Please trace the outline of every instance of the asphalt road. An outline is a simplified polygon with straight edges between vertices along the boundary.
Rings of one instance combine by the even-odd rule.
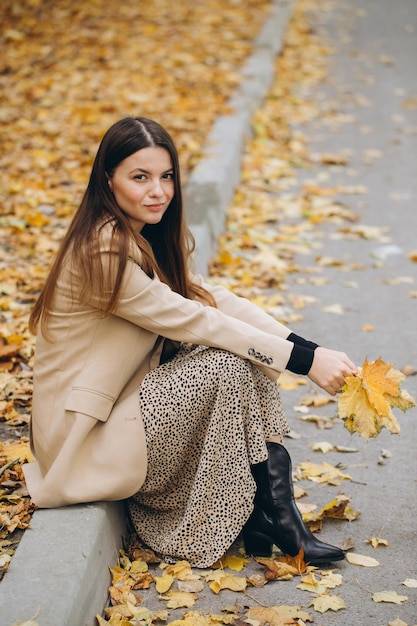
[[[338,199],[359,215],[357,224],[366,226],[366,238],[337,238],[338,226],[321,224],[322,244],[319,254],[341,260],[344,267],[326,266],[321,273],[330,281],[322,286],[299,282],[297,274],[288,278],[289,291],[316,298],[316,302],[303,310],[303,320],[292,325],[295,331],[324,345],[345,350],[357,364],[380,357],[401,369],[407,366],[417,371],[417,298],[410,295],[417,290],[417,264],[408,257],[417,247],[417,3],[413,0],[335,0],[323,5],[323,12],[312,14],[317,31],[332,44],[330,80],[313,96],[324,111],[321,118],[302,127],[310,149],[319,154],[346,155],[347,165],[330,167],[317,165],[307,172],[300,172],[300,184],[307,179],[330,186],[363,186],[367,192],[355,195],[339,195]],[[362,514],[355,522],[326,521],[320,538],[338,544],[351,538],[355,552],[378,559],[380,565],[371,569],[342,562],[335,567],[343,577],[343,585],[334,591],[344,599],[347,608],[337,612],[313,613],[316,625],[359,626],[383,626],[399,617],[408,626],[417,625],[417,589],[405,588],[403,581],[417,578],[417,409],[398,415],[402,433],[395,436],[385,431],[368,443],[356,435],[352,437],[340,422],[331,430],[319,431],[314,424],[301,422],[293,408],[307,389],[302,386],[299,391],[282,392],[290,424],[301,438],[286,441],[295,465],[302,461],[341,463],[353,480],[336,487],[302,481],[309,494],[308,501],[323,505],[339,493],[350,497],[352,506]],[[272,583],[261,589],[251,589],[251,596],[264,605],[297,604],[306,608],[312,597],[291,581]],[[256,604],[223,591],[220,598],[208,592],[200,596],[199,607],[214,613],[237,601],[241,604]],[[333,452],[324,455],[311,451],[311,443],[323,440],[337,445],[358,448],[352,455]],[[373,602],[372,592],[391,590],[409,598],[400,605]],[[403,383],[408,392],[417,397],[417,375],[411,375]],[[374,548],[366,542],[371,536],[388,540],[390,546]],[[334,404],[320,410],[321,415],[333,415]],[[312,265],[312,259],[300,256],[298,263]],[[343,314],[326,313],[334,304]],[[146,606],[153,609],[151,595],[144,598]],[[365,325],[373,331],[364,332]]]
[[[317,27],[333,45],[329,83],[316,94],[323,108],[323,117],[304,128],[310,148],[318,153],[345,154],[349,165],[331,168],[327,186],[365,186],[366,194],[341,195],[337,198],[360,215],[359,224],[376,227],[380,236],[375,239],[334,238],[337,227],[319,227],[324,231],[322,255],[342,260],[345,267],[326,267],[323,273],[330,281],[320,287],[288,281],[290,290],[316,297],[320,301],[304,310],[304,319],[296,327],[299,333],[327,346],[345,350],[357,364],[380,357],[401,369],[407,365],[417,371],[417,298],[409,295],[417,290],[417,266],[408,256],[417,249],[417,3],[413,0],[348,0],[335,0],[332,10],[315,17]],[[288,443],[294,462],[306,460],[321,462],[316,452],[305,453],[309,443],[323,439],[335,444],[357,447],[360,451],[350,455],[331,452],[321,458],[333,464],[343,463],[355,482],[345,481],[340,490],[351,499],[351,505],[362,513],[358,521],[324,525],[322,539],[338,542],[350,536],[355,544],[354,551],[377,558],[380,567],[364,568],[342,563],[337,569],[345,582],[338,590],[348,609],[335,613],[329,612],[314,618],[316,624],[346,626],[382,626],[398,617],[410,626],[417,623],[417,591],[400,584],[407,578],[417,579],[417,413],[415,408],[405,414],[396,412],[401,428],[401,435],[393,436],[386,431],[368,443],[356,435],[352,437],[340,423],[330,431],[319,431],[310,425],[300,425],[290,408],[294,405],[294,394],[290,391],[284,398],[295,430],[302,434],[301,439]],[[400,605],[373,602],[371,592],[393,590],[409,599]],[[331,490],[314,485],[309,492],[324,504]],[[390,546],[375,549],[364,542],[372,536],[388,539]],[[413,396],[417,397],[417,378],[414,374],[402,383]],[[340,114],[340,123],[330,122],[325,113],[331,109]],[[322,309],[340,304],[343,315],[325,313]],[[320,182],[320,173],[330,169],[317,167],[307,176]],[[380,462],[382,449],[393,455]],[[364,269],[347,271],[346,266],[362,265]],[[363,332],[364,326],[373,327],[373,332]],[[265,593],[275,594],[271,587]],[[297,594],[297,603],[304,600]]]

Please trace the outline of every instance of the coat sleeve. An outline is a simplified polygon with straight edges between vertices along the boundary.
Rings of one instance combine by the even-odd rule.
[[[124,278],[119,305],[114,314],[149,331],[175,341],[204,345],[227,350],[253,362],[271,378],[277,378],[289,361],[294,344],[283,337],[259,328],[247,321],[243,321],[225,313],[221,308],[216,308],[185,298],[173,291],[156,277],[150,278],[132,258],[128,263]],[[91,305],[96,306],[92,295]],[[283,334],[289,334],[287,329]]]
[[[286,339],[292,331],[286,326],[275,319],[256,305],[245,298],[238,296],[229,290],[219,285],[214,286],[207,283],[200,275],[196,275],[192,277],[194,282],[205,289],[212,294],[216,301],[218,308],[229,316],[248,323],[266,332]]]

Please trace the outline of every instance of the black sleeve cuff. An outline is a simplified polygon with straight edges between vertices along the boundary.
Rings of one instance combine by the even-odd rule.
[[[294,373],[304,375],[308,374],[313,362],[314,356],[314,348],[302,346],[295,343],[291,353],[289,360],[287,364],[286,369]]]
[[[306,340],[302,337],[297,335],[296,334],[291,332],[289,336],[287,338],[288,341],[290,341],[299,346],[311,348],[314,351],[319,345],[311,341]]]

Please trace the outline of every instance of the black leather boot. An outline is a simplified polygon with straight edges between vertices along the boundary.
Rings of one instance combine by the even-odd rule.
[[[301,515],[295,503],[292,479],[292,466],[290,457],[286,449],[279,444],[267,442],[268,456],[267,461],[252,466],[252,472],[257,485],[257,490],[254,509],[243,530],[243,536],[246,554],[271,557],[273,543],[285,553],[295,557],[303,547],[305,562],[315,565],[340,560],[345,557],[343,550],[319,541],[310,531],[304,523]]]

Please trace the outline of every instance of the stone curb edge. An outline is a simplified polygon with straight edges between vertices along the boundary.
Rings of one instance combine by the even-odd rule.
[[[194,255],[194,268],[197,273],[207,276],[208,264],[216,249],[218,236],[224,231],[226,210],[232,201],[234,192],[240,180],[241,160],[245,142],[251,136],[251,120],[254,113],[261,103],[274,79],[276,58],[282,47],[284,33],[296,0],[273,0],[270,15],[255,42],[252,54],[248,59],[241,71],[243,79],[235,96],[229,101],[232,111],[229,115],[221,116],[216,120],[210,133],[204,151],[204,157],[196,166],[191,174],[184,191],[185,210],[187,223],[196,241],[196,249]]]
[[[30,529],[26,530],[6,574],[0,584],[0,626],[12,626],[16,623],[32,619],[42,626],[96,626],[95,614],[101,614],[107,602],[110,579],[108,568],[115,564],[126,530],[126,517],[124,504],[120,502],[106,502],[47,510],[38,510],[33,515]],[[253,52],[241,70],[243,79],[236,94],[230,101],[232,114],[218,117],[209,135],[203,158],[193,171],[184,190],[187,222],[196,240],[195,271],[206,276],[209,262],[215,251],[217,238],[224,229],[225,213],[240,179],[241,158],[245,142],[251,133],[251,118],[273,81],[276,58],[282,46],[284,33],[296,0],[273,0],[270,14],[254,44]]]

